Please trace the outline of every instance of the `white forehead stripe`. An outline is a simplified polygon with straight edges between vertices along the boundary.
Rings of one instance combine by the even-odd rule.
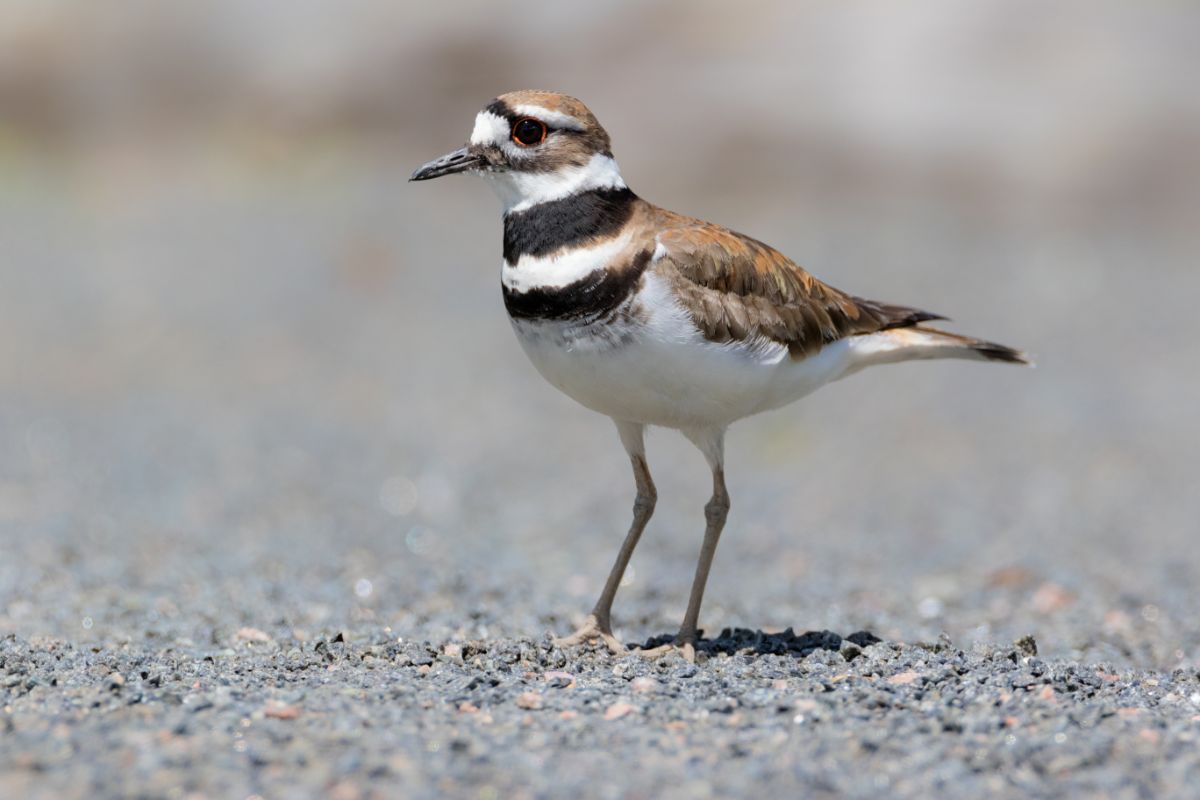
[[[553,127],[580,131],[584,131],[584,125],[576,118],[564,113],[550,110],[536,105],[522,104],[514,107],[513,111],[516,115],[533,117],[542,121]]]
[[[477,114],[475,125],[470,138],[470,144],[476,144],[497,143],[507,141],[509,134],[509,126],[507,120],[488,111],[482,111]]]

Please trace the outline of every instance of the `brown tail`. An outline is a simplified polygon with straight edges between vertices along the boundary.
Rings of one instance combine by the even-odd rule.
[[[948,332],[923,324],[930,321],[947,320],[942,315],[910,307],[853,297],[853,301],[861,307],[872,312],[882,324],[872,332],[892,332],[896,335],[880,355],[882,361],[934,358],[968,358],[1033,365],[1026,353],[1003,345]],[[894,350],[888,357],[888,350]]]
[[[850,374],[866,366],[915,360],[948,358],[982,360],[1031,365],[1032,361],[1024,352],[996,343],[944,331],[921,324],[897,327],[870,334],[852,338],[856,340],[856,358],[845,374]]]
[[[928,337],[928,342],[920,345],[946,351],[945,355],[949,357],[973,357],[983,360],[1022,364],[1032,366],[1033,362],[1025,352],[1000,344],[948,332],[922,325],[916,325],[907,330],[918,332]]]

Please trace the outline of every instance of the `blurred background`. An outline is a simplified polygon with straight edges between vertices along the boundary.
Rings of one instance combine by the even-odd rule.
[[[379,631],[416,638],[564,633],[591,607],[627,524],[633,483],[612,426],[544,385],[518,349],[499,300],[500,224],[497,201],[472,179],[407,185],[412,168],[465,142],[479,107],[516,87],[561,90],[583,98],[609,130],[627,182],[649,200],[766,239],[828,282],[855,293],[950,314],[958,330],[1032,350],[1037,371],[958,363],[904,365],[858,375],[789,408],[736,425],[728,443],[733,510],[705,601],[704,627],[869,629],[906,642],[948,633],[962,646],[1034,633],[1047,653],[1165,668],[1200,661],[1197,465],[1200,346],[1193,330],[1200,284],[1200,8],[1187,2],[833,2],[544,4],[339,2],[213,0],[209,2],[6,0],[0,7],[0,633],[140,643],[215,645],[244,625],[303,641],[324,630]],[[699,546],[708,481],[702,458],[674,434],[658,432],[648,445],[662,500],[616,608],[618,631],[631,640],[676,630]]]

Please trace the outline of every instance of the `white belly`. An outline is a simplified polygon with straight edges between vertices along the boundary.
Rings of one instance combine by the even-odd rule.
[[[720,344],[705,340],[682,308],[673,302],[661,279],[648,272],[642,289],[627,309],[607,321],[583,323],[534,320],[513,320],[513,327],[527,355],[544,378],[582,405],[616,419],[675,428],[726,425],[743,417],[787,404],[844,375],[853,362],[853,347],[846,341],[834,343],[801,362],[792,360],[784,346],[766,341],[754,345]]]

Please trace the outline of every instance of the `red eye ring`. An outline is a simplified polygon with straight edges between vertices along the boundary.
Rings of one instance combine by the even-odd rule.
[[[515,121],[511,130],[511,137],[513,142],[522,147],[531,147],[540,144],[545,140],[548,133],[547,126],[541,121],[531,117],[524,117]]]

